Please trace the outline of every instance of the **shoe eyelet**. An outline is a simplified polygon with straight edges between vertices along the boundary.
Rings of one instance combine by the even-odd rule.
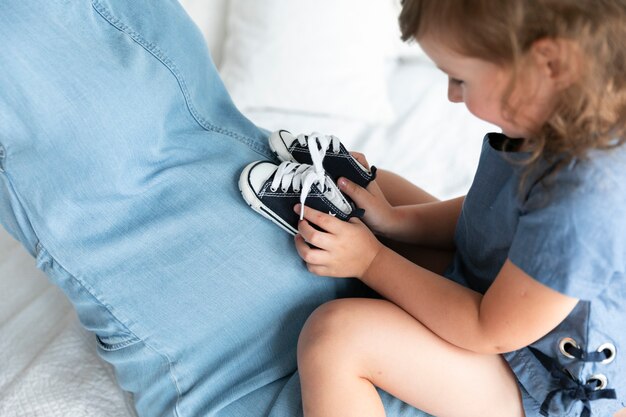
[[[286,193],[288,190],[289,189],[281,188],[281,191],[284,193]]]
[[[597,350],[597,352],[607,352],[607,358],[599,363],[603,364],[608,364],[612,362],[615,358],[616,356],[616,350],[615,346],[611,343],[603,343]]]
[[[593,389],[595,391],[601,390],[606,388],[608,384],[608,379],[605,375],[601,374],[593,374],[587,379],[586,383],[587,385],[592,384],[594,384]]]
[[[562,354],[566,357],[570,359],[575,359],[575,356],[574,356],[568,352],[568,348],[572,347],[579,350],[579,346],[575,340],[571,338],[567,337],[562,339],[561,339],[559,343],[559,349],[561,353]]]
[[[273,192],[277,192],[277,188],[270,187],[270,190]]]

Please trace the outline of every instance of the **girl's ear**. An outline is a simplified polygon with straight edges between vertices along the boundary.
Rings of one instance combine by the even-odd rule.
[[[580,72],[581,55],[580,50],[573,41],[565,39],[540,38],[532,44],[530,52],[533,62],[538,68],[540,73],[554,83],[554,86],[559,90],[567,88],[578,79]]]

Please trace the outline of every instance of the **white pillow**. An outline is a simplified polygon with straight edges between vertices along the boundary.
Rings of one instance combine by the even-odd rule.
[[[215,64],[218,65],[221,63],[223,48],[226,36],[226,30],[227,12],[228,4],[227,0],[181,0],[179,1],[203,33]]]
[[[393,14],[393,5],[387,0],[230,0],[226,42],[221,70],[222,77],[236,104],[244,111],[251,109],[276,109],[292,112],[343,117],[374,123],[388,122],[392,118],[392,108],[387,97],[386,62],[397,36],[393,29],[396,24]]]

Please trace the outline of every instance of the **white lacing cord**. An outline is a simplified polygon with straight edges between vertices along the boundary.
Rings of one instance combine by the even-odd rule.
[[[331,146],[334,153],[339,153],[340,149],[340,140],[336,137],[332,135],[324,135],[320,133],[314,132],[308,135],[308,142],[307,140],[307,135],[301,134],[296,137],[296,138],[301,146],[308,146],[309,151],[313,164],[317,172],[324,172],[323,164],[322,163],[327,150]]]
[[[320,173],[314,166],[287,161],[280,163],[270,187],[273,193],[280,187],[283,192],[287,192],[290,186],[293,185],[293,190],[300,193],[300,201],[301,205],[300,220],[302,220],[304,215],[304,207],[306,199],[313,185],[317,183],[320,187],[322,192],[326,194],[331,201],[336,198],[336,192],[334,188],[326,185],[326,181],[330,181],[323,170]]]

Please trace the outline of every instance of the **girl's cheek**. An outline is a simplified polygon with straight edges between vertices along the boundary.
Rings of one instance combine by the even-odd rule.
[[[466,107],[470,113],[479,118],[483,120],[488,121],[489,117],[488,112],[486,112],[481,103],[477,102],[470,96],[466,96],[464,102]]]

